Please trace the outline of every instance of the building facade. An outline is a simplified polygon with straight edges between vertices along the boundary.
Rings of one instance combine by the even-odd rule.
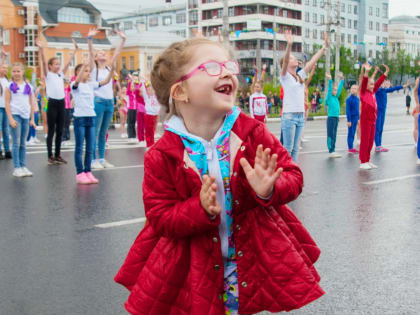
[[[389,25],[389,43],[391,56],[395,56],[396,52],[401,49],[404,49],[408,54],[414,58],[420,56],[420,18],[411,16],[399,16],[391,19]]]
[[[71,0],[64,2],[55,2],[48,0],[0,0],[0,6],[8,9],[6,10],[1,9],[0,14],[3,28],[1,36],[2,40],[1,44],[9,54],[9,63],[20,62],[39,70],[40,58],[36,44],[36,39],[39,38],[44,42],[46,58],[57,57],[64,63],[68,58],[73,49],[72,38],[76,40],[80,49],[73,59],[71,68],[84,59],[88,57],[88,48],[86,36],[90,28],[99,25],[99,33],[93,40],[94,48],[110,51],[111,45],[106,36],[106,31],[109,27],[101,17],[101,13],[86,0]]]
[[[389,0],[341,0],[339,4],[337,0],[304,0],[304,51],[308,53],[312,52],[315,45],[323,45],[323,39],[322,35],[328,22],[327,11],[328,2],[331,4],[331,23],[338,22],[338,13],[340,16],[340,33],[341,45],[351,50],[354,56],[361,55],[372,58],[379,58],[382,51],[388,44]],[[334,44],[337,31],[337,23],[331,25],[332,35],[332,41]]]
[[[169,4],[166,6],[147,9],[142,9],[137,12],[130,15],[123,16],[112,18],[107,20],[108,24],[115,29],[123,30],[127,35],[139,32],[151,31],[172,33],[185,38],[186,36],[186,4],[181,4],[175,5]]]
[[[276,52],[285,50],[286,46],[286,41],[284,37],[284,30],[291,29],[295,37],[295,42],[293,46],[292,51],[300,57],[302,52],[302,29],[303,25],[302,16],[303,6],[301,0],[287,0],[283,1],[273,0],[249,1],[251,0],[229,0],[228,5],[229,41],[237,53],[238,59],[241,65],[241,73],[247,74],[251,74],[253,65],[259,59],[270,67],[275,59],[280,59]],[[205,36],[217,40],[219,32],[222,32],[223,20],[223,1],[207,0],[188,0],[188,9],[187,18],[189,36],[196,32],[200,32]]]

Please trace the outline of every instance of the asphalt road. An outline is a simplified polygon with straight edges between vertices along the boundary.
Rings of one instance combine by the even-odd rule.
[[[113,282],[113,277],[122,263],[131,244],[143,225],[144,215],[141,188],[145,147],[127,145],[114,130],[111,135],[107,159],[116,165],[115,169],[96,171],[101,184],[89,186],[76,186],[72,146],[64,148],[63,156],[71,162],[66,166],[47,166],[45,144],[28,148],[27,167],[35,173],[33,178],[19,179],[12,177],[12,161],[0,161],[0,314],[23,315],[126,314],[122,306],[129,292]],[[391,150],[387,153],[373,153],[373,162],[379,166],[378,170],[360,171],[358,157],[346,155],[346,129],[344,120],[340,121],[337,147],[344,155],[342,159],[329,160],[326,148],[326,121],[311,121],[306,124],[305,137],[310,141],[304,144],[299,163],[305,175],[305,191],[291,206],[309,230],[323,252],[316,266],[322,278],[321,284],[327,295],[292,314],[394,314],[420,314],[420,168],[415,165],[417,159],[412,138],[413,118],[404,115],[405,103],[401,95],[391,96],[383,143]],[[279,135],[280,124],[276,122],[268,125],[274,134]]]

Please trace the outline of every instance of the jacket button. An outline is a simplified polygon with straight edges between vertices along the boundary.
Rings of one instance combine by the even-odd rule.
[[[238,231],[241,230],[240,224],[239,226],[237,223],[236,228]]]
[[[188,169],[188,166],[185,162],[184,167],[186,169]]]
[[[242,251],[238,251],[238,255],[239,257],[243,257],[243,252]]]
[[[215,265],[214,268],[216,271],[220,270],[220,265]]]
[[[235,204],[238,205],[239,205],[239,201],[237,200],[235,200]]]
[[[216,237],[214,237],[213,240],[214,243],[217,243],[218,242],[218,238]]]
[[[242,287],[246,288],[247,287],[247,283],[246,282],[242,282],[241,285]]]
[[[235,172],[234,171],[233,176],[237,176],[237,172]]]
[[[241,151],[243,151],[245,150],[245,146],[241,146],[240,150],[241,148]]]

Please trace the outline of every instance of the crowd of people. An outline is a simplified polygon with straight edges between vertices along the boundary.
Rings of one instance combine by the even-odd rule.
[[[304,65],[291,53],[294,40],[292,31],[284,31],[287,42],[285,54],[280,60],[281,68],[279,95],[263,95],[266,67],[255,71],[249,98],[242,93],[237,101],[239,65],[222,43],[199,37],[172,44],[158,57],[149,76],[129,76],[120,79],[115,73],[116,61],[125,43],[126,36],[118,31],[121,41],[111,59],[104,50],[95,52],[92,41],[98,30],[92,29],[88,32],[89,59],[76,66],[73,74],[67,74],[72,57],[62,66],[57,57],[46,60],[42,42],[37,40],[42,62],[42,76],[36,88],[24,78],[25,66],[19,62],[10,65],[11,77],[2,51],[0,70],[0,121],[4,150],[0,157],[13,160],[15,177],[25,177],[34,175],[26,166],[26,143],[39,141],[36,136],[36,122],[41,111],[47,148],[47,164],[52,165],[68,164],[61,154],[62,141],[70,139],[70,123],[73,118],[75,145],[74,159],[77,184],[98,184],[91,170],[114,167],[105,157],[107,133],[117,103],[121,127],[121,137],[132,143],[145,140],[148,149],[144,161],[143,196],[147,221],[115,279],[131,291],[125,306],[131,314],[201,314],[206,309],[212,314],[255,313],[264,310],[275,312],[300,308],[325,294],[319,285],[320,277],[313,265],[321,253],[309,233],[287,205],[298,197],[303,187],[303,176],[297,162],[306,119],[309,111],[317,111],[322,101],[318,90],[309,96],[309,86],[319,60],[330,44],[326,35],[324,46]],[[381,144],[387,104],[387,94],[400,89],[408,89],[410,85],[391,87],[387,77],[390,69],[385,65],[373,67],[368,61],[362,66],[358,85],[352,85],[346,103],[348,134],[347,141],[349,154],[359,154],[361,170],[369,170],[378,167],[369,161],[374,142],[379,153],[388,151]],[[340,75],[335,86],[330,73],[325,73],[329,81],[325,101],[327,112],[327,146],[331,158],[341,157],[335,149],[340,112],[340,96],[344,87],[344,77]],[[266,127],[270,102],[278,109],[281,101],[281,136],[278,140]],[[161,109],[166,110],[165,131],[158,143],[154,143],[157,121]],[[419,120],[419,78],[415,85],[415,122]],[[354,140],[360,124],[360,149],[355,149]],[[241,106],[249,106],[249,115],[244,114],[236,105],[238,100]],[[413,137],[418,144],[418,123]],[[420,145],[417,145],[418,161],[420,165]],[[9,131],[12,139],[12,149],[9,143]]]

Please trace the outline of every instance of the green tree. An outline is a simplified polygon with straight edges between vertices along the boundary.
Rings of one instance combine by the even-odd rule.
[[[405,75],[411,74],[410,73],[410,63],[411,59],[410,55],[407,54],[404,49],[402,49],[397,51],[396,55],[393,61],[394,74],[399,76],[399,84],[402,84],[404,74]]]

